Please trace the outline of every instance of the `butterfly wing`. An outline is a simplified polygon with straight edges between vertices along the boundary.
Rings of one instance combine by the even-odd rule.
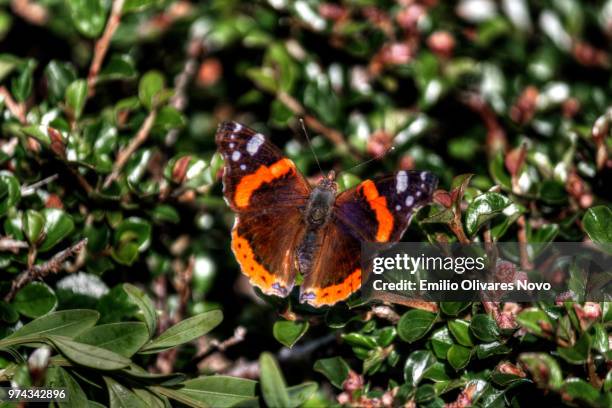
[[[293,162],[284,156],[266,137],[243,125],[233,122],[225,122],[219,126],[216,136],[217,148],[224,158],[223,187],[224,196],[231,208],[237,213],[235,224],[232,231],[232,249],[241,268],[242,273],[249,277],[252,284],[258,287],[266,294],[284,297],[290,292],[293,286],[297,270],[294,260],[295,247],[303,235],[304,223],[301,211],[306,204],[310,191],[310,186],[296,168]]]
[[[400,171],[396,174],[371,180],[366,180],[355,187],[345,191],[337,197],[334,210],[336,216],[365,242],[378,242],[382,243],[399,241],[406,230],[415,211],[419,208],[431,202],[433,194],[437,186],[438,178],[429,171]]]
[[[393,175],[372,180],[366,180],[357,186],[338,195],[334,206],[332,219],[324,228],[316,245],[320,249],[300,288],[300,301],[308,303],[316,307],[334,304],[347,298],[360,288],[363,276],[369,271],[362,271],[361,258],[361,242],[378,242],[383,243],[399,241],[407,228],[415,210],[431,201],[433,193],[437,185],[437,178],[429,172],[409,171],[401,171]]]
[[[338,220],[332,218],[323,228],[317,239],[316,247],[319,248],[313,260],[311,270],[305,274],[303,282],[300,287],[300,302],[307,303],[315,307],[328,306],[346,299],[360,288],[362,271],[360,266],[361,260],[360,252],[361,242],[348,227],[344,225]]]
[[[308,198],[311,189],[304,177],[298,171],[294,163],[283,155],[281,151],[268,140],[264,135],[236,122],[225,122],[219,125],[215,138],[218,149],[224,159],[224,168],[223,177],[224,195],[231,208],[236,212],[264,211],[281,207],[294,207],[303,206]]]

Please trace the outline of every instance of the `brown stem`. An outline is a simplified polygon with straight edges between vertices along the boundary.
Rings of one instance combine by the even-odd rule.
[[[187,267],[182,267],[182,262],[178,261],[175,270],[175,277],[173,281],[173,286],[179,297],[179,304],[174,314],[168,318],[168,325],[177,323],[182,320],[186,310],[188,301],[191,295],[191,283],[193,275],[193,271],[195,266],[195,259],[192,255],[189,260]],[[178,355],[176,348],[159,353],[155,363],[156,369],[161,373],[170,373],[174,370],[174,366]]]
[[[342,151],[350,151],[353,155],[358,156],[357,152],[352,152],[349,146],[344,139],[342,133],[335,129],[326,126],[313,116],[308,114],[304,106],[296,99],[284,91],[280,91],[277,95],[278,99],[290,109],[295,114],[304,118],[306,125],[322,135],[333,143]]]
[[[86,238],[79,241],[72,246],[61,251],[56,254],[49,260],[41,264],[32,266],[20,274],[13,280],[10,291],[7,294],[4,299],[6,302],[10,302],[17,292],[20,289],[33,280],[42,279],[51,273],[56,273],[64,268],[64,262],[69,258],[81,252],[85,247],[87,243],[87,238]]]
[[[24,103],[19,103],[15,101],[10,93],[6,87],[0,85],[0,96],[4,101],[5,104],[8,109],[19,121],[23,125],[27,124],[26,115],[26,111]]]
[[[461,213],[460,209],[455,209],[454,213],[454,217],[453,221],[449,225],[449,227],[456,236],[461,244],[468,244],[471,242],[465,233],[463,227],[461,220]]]
[[[27,242],[23,241],[16,240],[10,237],[0,237],[0,252],[7,252],[18,253],[20,249],[28,248]]]
[[[28,22],[35,25],[44,25],[48,20],[48,13],[46,8],[37,2],[33,2],[29,0],[11,0],[11,8],[13,12],[21,17]]]
[[[527,247],[528,243],[527,241],[526,220],[525,216],[521,215],[517,220],[517,224],[519,228],[518,233],[520,260],[521,269],[525,271],[532,270],[533,266],[529,260],[529,257]]]
[[[121,14],[125,0],[114,0],[112,6],[111,12],[107,21],[106,26],[102,35],[95,44],[94,54],[87,79],[88,90],[88,94],[91,98],[95,92],[94,88],[102,63],[107,52],[112,38],[120,23]]]
[[[200,35],[192,34],[186,49],[187,59],[184,64],[183,69],[175,78],[174,83],[174,88],[175,92],[170,101],[170,105],[181,112],[186,108],[188,100],[187,93],[187,88],[198,68],[198,61],[205,50],[202,44],[203,37]],[[179,133],[179,129],[172,129],[166,134],[165,142],[167,146],[171,146],[176,142]],[[200,30],[192,30],[194,34]]]
[[[108,175],[103,184],[103,188],[108,188],[113,181],[116,180],[128,160],[141,145],[147,140],[156,118],[157,114],[156,109],[151,110],[138,131],[136,135],[126,147],[120,151],[114,164],[112,172]]]

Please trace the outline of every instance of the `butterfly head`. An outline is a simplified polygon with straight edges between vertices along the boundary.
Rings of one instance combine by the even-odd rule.
[[[331,170],[326,176],[322,177],[320,181],[318,182],[317,187],[318,188],[322,190],[333,192],[334,196],[337,191],[337,184],[335,180],[336,178],[336,174],[334,170]]]

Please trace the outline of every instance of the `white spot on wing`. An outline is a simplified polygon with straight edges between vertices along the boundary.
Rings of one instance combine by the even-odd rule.
[[[397,193],[400,193],[405,192],[408,186],[408,175],[405,171],[401,171],[397,173],[396,180],[396,187]]]
[[[414,200],[413,196],[409,195],[406,199],[405,202],[406,206],[410,207],[411,206],[413,205],[414,201]]]
[[[235,142],[234,144],[233,142],[229,144],[229,148],[232,149],[235,147]]]
[[[240,167],[240,169],[244,171],[245,169],[246,171],[246,166],[245,164],[241,164]]]
[[[239,151],[235,151],[233,152],[231,157],[233,161],[237,161],[239,160],[241,155]]]
[[[400,205],[396,205],[395,209],[397,210],[395,211],[400,211],[401,210],[401,206]]]
[[[263,135],[259,133],[257,133],[248,141],[247,146],[247,151],[251,156],[255,155],[263,143],[264,143],[265,139]]]
[[[242,125],[238,123],[234,123],[235,127],[234,125],[234,130],[237,132],[241,131],[243,128],[243,126]]]
[[[425,181],[427,177],[427,173],[423,172],[420,175],[421,180],[424,181]]]

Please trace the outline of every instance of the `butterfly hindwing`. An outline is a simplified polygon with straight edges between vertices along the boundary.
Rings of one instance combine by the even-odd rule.
[[[316,307],[329,306],[346,299],[360,288],[362,276],[360,251],[361,243],[358,238],[354,236],[347,226],[343,225],[339,220],[332,219],[323,228],[319,236],[319,240],[316,244],[319,249],[314,257],[311,269],[305,273],[304,280],[300,288],[300,301]]]
[[[431,201],[433,193],[437,186],[437,178],[432,173],[425,171],[400,171],[396,174],[362,182],[354,188],[347,190],[338,195],[334,209],[334,214],[365,242],[378,242],[382,243],[399,241],[407,228],[415,211]]]
[[[303,234],[304,228],[302,210],[309,197],[310,187],[291,160],[283,156],[281,152],[262,135],[247,127],[234,122],[227,122],[220,125],[216,137],[218,148],[224,159],[224,171],[223,175],[224,195],[233,210],[237,213],[236,220],[232,233],[232,249],[240,265],[242,271],[250,280],[252,284],[260,288],[264,293],[283,297],[288,295],[293,286],[297,270],[294,260],[295,247]]]

